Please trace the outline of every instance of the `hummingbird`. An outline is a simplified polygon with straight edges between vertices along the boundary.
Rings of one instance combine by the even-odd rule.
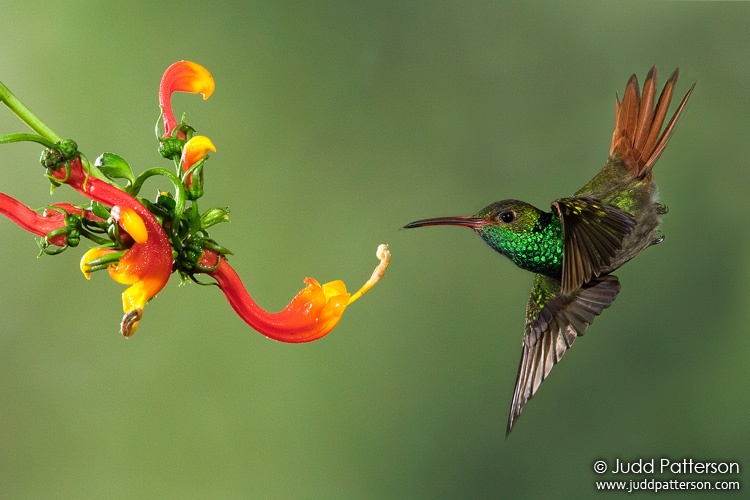
[[[657,67],[653,66],[648,73],[641,92],[636,75],[630,77],[621,101],[616,95],[615,125],[608,159],[600,171],[571,197],[560,198],[552,202],[548,212],[523,201],[511,199],[493,202],[472,216],[455,216],[424,219],[408,223],[405,228],[441,225],[463,226],[473,229],[489,247],[510,259],[516,266],[534,273],[533,287],[527,304],[521,358],[508,418],[506,436],[510,433],[526,404],[574,342],[615,299],[621,288],[618,278],[612,273],[645,249],[662,242],[658,227],[667,207],[659,203],[658,194],[652,171],[674,131],[679,118],[695,86],[690,88],[663,128],[680,70],[675,69],[656,100]]]

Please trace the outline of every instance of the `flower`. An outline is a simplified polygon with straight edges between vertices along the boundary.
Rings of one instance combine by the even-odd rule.
[[[50,175],[56,180],[70,185],[91,199],[111,207],[110,214],[132,241],[132,246],[124,252],[105,247],[96,247],[85,254],[80,267],[88,279],[92,268],[108,255],[116,254],[120,261],[109,266],[110,276],[120,283],[133,285],[122,294],[125,315],[121,327],[122,334],[129,337],[136,331],[145,303],[165,286],[172,272],[172,252],[171,245],[162,227],[148,209],[131,195],[101,179],[88,175],[83,168],[79,155],[61,167],[51,171]],[[82,233],[86,232],[82,220],[102,224],[103,219],[86,210],[68,203],[53,204],[40,215],[8,195],[0,193],[0,212],[24,229],[43,237],[45,243],[65,247],[69,244],[77,245]]]
[[[120,225],[133,239],[138,244],[145,244],[148,240],[148,232],[142,218],[137,214],[135,210],[127,206],[115,205],[111,208],[111,215]]]
[[[0,213],[27,231],[40,236],[44,237],[51,232],[61,230],[65,228],[65,216],[68,211],[61,206],[59,210],[55,210],[45,211],[45,214],[41,215],[15,199],[3,193],[0,193]],[[62,246],[66,243],[66,237],[63,235],[58,235],[51,239],[51,243]]]
[[[187,141],[183,149],[181,159],[184,171],[186,174],[197,163],[205,157],[208,151],[216,152],[216,148],[212,142],[208,137],[197,135]]]
[[[172,272],[172,247],[170,241],[160,223],[146,207],[131,195],[116,186],[96,177],[89,175],[84,170],[79,155],[66,164],[65,168],[58,168],[50,173],[53,178],[72,187],[94,201],[99,202],[111,207],[111,215],[135,242],[114,267],[110,267],[110,276],[119,283],[131,285],[122,295],[124,316],[121,325],[121,333],[126,337],[132,336],[138,325],[146,302],[160,291],[166,285]]]
[[[176,271],[183,282],[205,273],[215,280],[232,307],[251,327],[276,340],[297,343],[315,340],[329,333],[338,323],[346,308],[364,294],[382,277],[391,256],[385,244],[378,248],[379,264],[368,281],[353,295],[340,280],[322,284],[311,278],[304,279],[305,286],[281,312],[271,314],[258,307],[225,257],[232,253],[209,236],[208,229],[228,220],[228,208],[213,207],[201,214],[197,204],[203,193],[203,167],[209,152],[217,149],[208,137],[195,134],[192,127],[175,119],[171,106],[171,95],[175,91],[201,93],[206,100],[214,90],[214,80],[204,67],[188,61],[178,61],[165,71],[159,89],[159,101],[164,129],[163,135],[157,132],[160,155],[174,161],[175,173],[159,167],[149,168],[137,176],[123,158],[113,153],[104,153],[92,164],[78,152],[75,141],[61,139],[24,106],[0,82],[0,100],[37,133],[0,135],[0,144],[24,141],[36,142],[45,146],[41,161],[54,188],[65,183],[89,199],[84,206],[62,203],[49,206],[41,214],[0,192],[0,212],[24,229],[42,237],[40,246],[43,253],[55,255],[87,238],[95,244],[81,258],[80,269],[88,280],[93,272],[106,269],[113,280],[129,286],[122,294],[124,316],[119,330],[126,337],[132,336],[139,325],[146,303],[164,288],[172,273]],[[171,183],[174,192],[160,191],[154,202],[137,197],[144,182],[153,175]]]
[[[200,162],[206,158],[208,151],[216,152],[216,148],[209,138],[201,135],[196,135],[186,142],[183,148],[180,161],[182,165],[184,173],[184,180],[185,186],[189,193],[191,199],[196,199],[201,197],[203,193],[203,174]],[[197,172],[197,182],[194,183],[193,177]]]
[[[196,63],[188,61],[179,61],[169,66],[162,77],[159,90],[159,102],[162,110],[164,123],[164,137],[171,137],[178,123],[174,116],[171,105],[171,94],[176,91],[201,94],[204,100],[208,99],[215,89],[215,84],[213,78],[206,68]],[[178,132],[179,137],[184,138],[184,133]]]
[[[224,257],[210,250],[205,251],[199,264],[206,269],[205,273],[214,278],[233,309],[248,325],[269,338],[288,343],[302,343],[316,340],[326,335],[337,325],[347,306],[357,300],[376,284],[383,275],[390,261],[390,254],[387,245],[380,245],[376,253],[381,262],[376,268],[371,277],[355,294],[349,294],[344,283],[338,280],[321,285],[312,278],[305,278],[306,287],[298,293],[282,311],[275,313],[266,312],[254,301],[245,288],[240,278]]]
[[[103,264],[107,266],[111,266],[111,262],[118,260],[124,253],[111,248],[101,247],[95,247],[86,252],[81,259],[80,264],[80,269],[86,279],[90,279],[91,273]],[[114,255],[114,259],[110,258]]]
[[[84,210],[69,203],[57,203],[49,206],[40,214],[13,198],[0,192],[0,213],[27,231],[42,237],[41,246],[43,252],[54,254],[62,250],[49,250],[50,245],[65,249],[68,245],[75,246],[79,243],[82,233],[86,231],[83,227],[85,221],[98,223],[103,220],[88,210]]]

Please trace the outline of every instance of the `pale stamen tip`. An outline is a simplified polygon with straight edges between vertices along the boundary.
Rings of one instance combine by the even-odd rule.
[[[140,308],[135,308],[125,313],[122,320],[120,330],[122,335],[126,338],[130,338],[135,332],[137,328],[138,323],[141,319],[144,311]]]
[[[376,251],[376,255],[380,262],[373,272],[371,276],[365,284],[355,293],[349,299],[348,304],[352,303],[358,299],[373,287],[383,276],[390,262],[391,254],[387,244],[380,244]]]

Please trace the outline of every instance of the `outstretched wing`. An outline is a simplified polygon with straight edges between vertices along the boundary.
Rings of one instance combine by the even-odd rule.
[[[602,311],[611,305],[620,290],[620,284],[616,276],[610,275],[599,277],[585,284],[571,295],[560,295],[560,281],[536,273],[534,284],[528,304],[522,354],[507,426],[506,436],[510,432],[526,403],[537,391],[542,382],[571,346],[577,337],[583,335],[587,328]]]
[[[615,207],[587,197],[561,198],[552,203],[553,212],[560,218],[563,230],[564,248],[561,293],[565,297],[571,294],[583,284],[598,276],[610,265],[621,250],[624,238],[632,232],[636,222],[630,215]]]

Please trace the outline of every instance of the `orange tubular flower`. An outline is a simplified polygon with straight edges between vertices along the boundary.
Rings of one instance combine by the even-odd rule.
[[[206,157],[208,151],[216,152],[216,148],[212,142],[208,137],[197,135],[188,140],[184,145],[181,157],[181,162],[185,177],[184,183],[186,188],[195,197],[200,197],[202,194],[202,168],[197,164]],[[193,176],[194,172],[190,170],[197,170],[197,182],[194,187]],[[198,191],[193,193],[194,189]]]
[[[171,65],[165,72],[162,78],[159,90],[159,103],[162,109],[164,125],[164,137],[170,137],[178,124],[174,116],[171,105],[171,94],[176,91],[201,94],[204,100],[208,99],[215,89],[215,84],[213,78],[206,68],[196,63],[188,61],[179,61]],[[180,138],[186,138],[182,132],[177,132]]]
[[[115,186],[95,177],[87,175],[82,166],[80,155],[69,161],[69,167],[56,169],[51,175],[58,180],[69,185],[91,199],[112,207],[111,215],[125,231],[132,237],[135,242],[114,267],[110,267],[110,274],[117,282],[132,285],[122,294],[124,315],[121,327],[121,333],[128,338],[134,333],[142,316],[143,308],[146,302],[160,291],[167,283],[172,271],[172,247],[166,233],[152,213],[142,204],[132,196]]]
[[[390,261],[390,254],[387,245],[380,245],[376,255],[381,261],[368,281],[354,294],[349,294],[343,282],[339,280],[321,285],[312,278],[305,278],[306,287],[296,295],[284,309],[277,313],[266,312],[251,298],[234,269],[229,265],[225,258],[210,250],[205,251],[199,264],[206,269],[205,273],[214,278],[233,309],[252,328],[272,339],[289,343],[302,343],[316,340],[326,335],[336,326],[347,306],[366,293],[383,275]]]
[[[208,137],[197,135],[188,140],[184,146],[181,159],[184,172],[187,173],[194,165],[205,157],[208,151],[216,152],[216,148],[212,142]]]

